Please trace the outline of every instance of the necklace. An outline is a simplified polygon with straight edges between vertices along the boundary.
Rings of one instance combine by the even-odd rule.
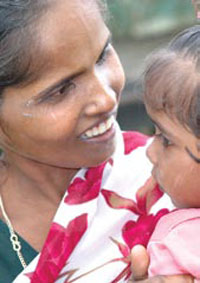
[[[28,266],[27,265],[21,252],[21,244],[14,230],[10,220],[6,212],[3,203],[1,195],[0,198],[0,207],[4,218],[10,233],[10,239],[13,249],[16,253],[19,259],[21,264],[24,269]]]

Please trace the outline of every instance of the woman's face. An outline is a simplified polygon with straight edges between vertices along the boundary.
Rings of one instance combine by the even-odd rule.
[[[37,161],[49,165],[68,168],[78,168],[84,166],[94,166],[109,158],[115,150],[115,127],[114,122],[121,92],[124,84],[124,74],[117,55],[110,42],[110,34],[102,19],[96,3],[92,0],[62,0],[53,5],[40,20],[37,29],[38,33],[37,38],[37,49],[34,54],[35,79],[23,86],[7,88],[4,93],[4,102],[2,106],[0,119],[1,127],[1,143],[6,151],[30,160]]]
[[[147,154],[150,160],[153,164],[152,174],[161,187],[172,199],[172,200],[177,207],[200,207],[200,191],[199,187],[200,181],[200,164],[194,160],[191,154],[199,159],[200,154],[197,148],[199,141],[190,131],[185,128],[178,122],[169,118],[163,111],[156,112],[149,108],[147,108],[149,114],[151,118],[155,123],[156,129],[155,137],[152,143],[147,150]]]

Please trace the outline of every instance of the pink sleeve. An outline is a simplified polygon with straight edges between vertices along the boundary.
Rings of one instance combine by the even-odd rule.
[[[180,274],[191,274],[194,278],[200,279],[200,217],[186,220],[178,224],[174,227],[163,237],[162,230],[160,233],[161,237],[159,240],[159,231],[156,231],[156,237],[153,237],[148,246],[148,250],[150,257],[149,276],[161,275]]]

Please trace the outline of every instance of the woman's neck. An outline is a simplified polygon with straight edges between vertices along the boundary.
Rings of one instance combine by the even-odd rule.
[[[76,173],[78,169],[66,169],[53,167],[40,164],[30,160],[19,158],[11,161],[7,159],[5,161],[6,166],[0,166],[0,193],[2,197],[7,214],[8,214],[15,231],[31,245],[35,250],[39,251],[41,250],[60,202],[71,180]],[[0,213],[0,218],[4,219],[1,212]]]
[[[78,170],[78,169],[61,168],[39,163],[29,159],[24,158],[20,156],[15,156],[15,158],[10,158],[13,156],[9,155],[9,157],[5,157],[6,171],[4,174],[6,174],[5,182],[2,185],[2,190],[5,191],[4,187],[8,187],[6,189],[7,192],[11,191],[13,195],[20,195],[22,198],[26,196],[33,198],[31,199],[43,198],[53,203],[59,203],[63,196],[71,180],[74,176]]]

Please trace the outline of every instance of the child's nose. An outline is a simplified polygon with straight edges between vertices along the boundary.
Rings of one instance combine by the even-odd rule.
[[[156,150],[155,139],[153,139],[152,143],[149,145],[146,151],[146,154],[149,159],[153,165],[155,165],[157,161],[156,152]]]

